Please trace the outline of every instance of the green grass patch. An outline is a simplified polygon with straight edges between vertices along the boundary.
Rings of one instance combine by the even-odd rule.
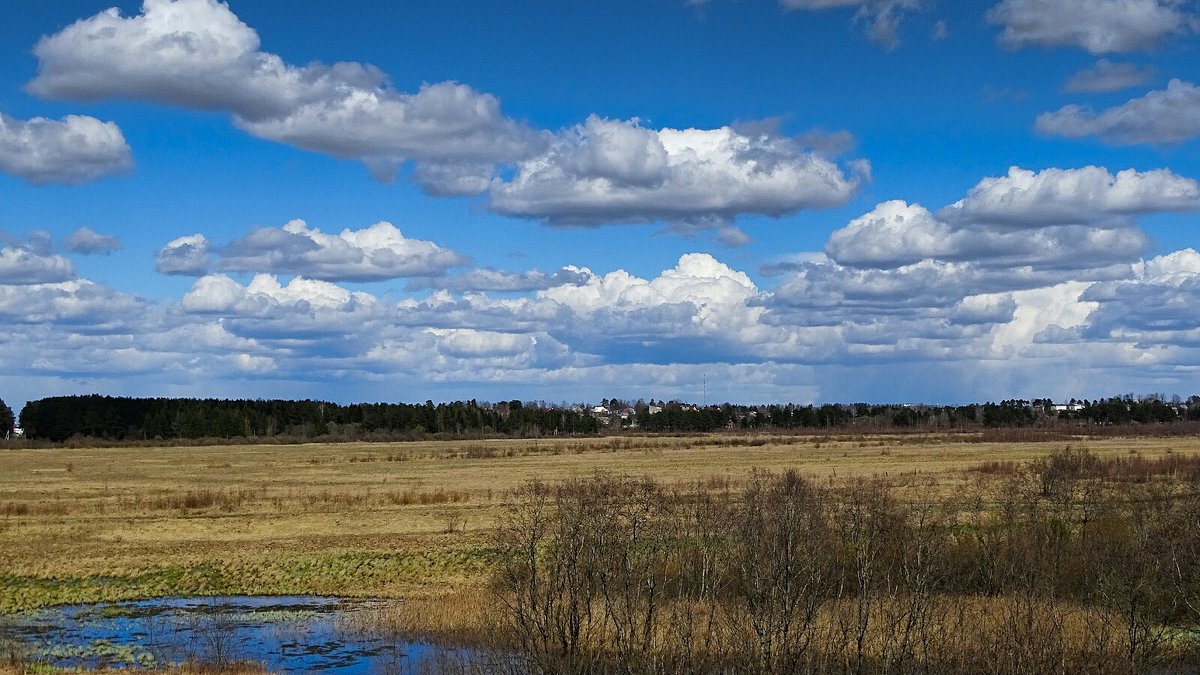
[[[54,578],[31,576],[0,576],[0,615],[58,605],[112,602],[167,597],[238,595],[296,595],[391,596],[398,583],[425,584],[447,579],[477,578],[488,573],[491,563],[491,553],[479,545],[415,552],[369,551],[341,551],[287,556],[259,565],[244,563],[229,565],[207,562],[184,566],[168,566],[129,576],[98,576]],[[110,607],[104,610],[119,614],[124,608]]]

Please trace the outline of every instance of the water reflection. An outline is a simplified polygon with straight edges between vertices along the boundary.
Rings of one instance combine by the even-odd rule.
[[[383,601],[300,596],[284,597],[241,597],[183,598],[60,607],[8,618],[6,629],[9,638],[24,646],[26,659],[62,667],[98,667],[147,668],[194,659],[218,666],[243,661],[263,664],[269,672],[290,673],[324,672],[333,673],[438,672],[441,664],[467,654],[457,650],[399,640],[364,632],[360,618],[382,608]]]

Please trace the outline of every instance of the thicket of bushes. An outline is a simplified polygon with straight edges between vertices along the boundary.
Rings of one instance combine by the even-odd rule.
[[[1067,449],[1039,462],[988,478],[953,494],[924,493],[901,500],[885,480],[860,480],[847,485],[818,485],[795,474],[755,474],[743,491],[719,483],[682,487],[641,480],[597,476],[560,485],[530,484],[514,499],[496,537],[501,566],[494,584],[508,642],[519,654],[516,671],[546,673],[1129,673],[1193,671],[1200,665],[1200,462],[1142,465],[1128,472],[1087,452]]]

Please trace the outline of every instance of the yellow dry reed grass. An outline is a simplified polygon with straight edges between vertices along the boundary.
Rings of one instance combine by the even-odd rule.
[[[491,568],[489,538],[508,492],[533,479],[555,481],[602,473],[645,477],[691,489],[739,488],[754,468],[776,471],[793,468],[815,481],[835,483],[862,476],[887,476],[901,499],[919,499],[991,478],[968,469],[986,462],[1026,462],[1063,448],[1064,441],[991,443],[955,434],[796,436],[702,436],[231,446],[149,448],[7,449],[0,452],[0,613],[52,604],[191,594],[322,594],[387,597],[440,596],[459,588],[483,584]],[[1200,438],[1103,438],[1071,440],[1101,457],[1140,456],[1149,458],[1200,451]]]

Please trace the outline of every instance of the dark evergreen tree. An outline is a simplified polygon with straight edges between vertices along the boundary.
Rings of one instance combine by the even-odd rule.
[[[13,429],[15,421],[12,409],[0,398],[0,437],[2,437]]]

